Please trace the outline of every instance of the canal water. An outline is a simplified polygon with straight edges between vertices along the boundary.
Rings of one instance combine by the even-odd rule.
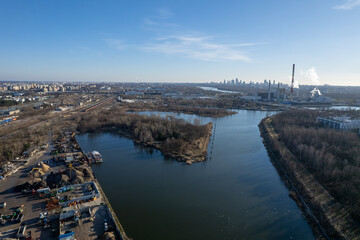
[[[115,133],[95,133],[79,135],[77,138],[84,151],[98,150],[102,154],[104,161],[101,165],[93,165],[93,170],[113,207],[128,236],[136,240],[221,239],[314,239],[310,228],[296,204],[288,195],[289,191],[283,183],[271,163],[264,146],[257,125],[269,113],[243,110],[234,115],[216,119],[183,114],[177,114],[173,116],[191,121],[197,118],[203,123],[213,121],[216,126],[214,137],[209,145],[208,161],[189,165],[170,159],[165,159],[159,151],[150,149],[144,148]],[[164,116],[165,112],[158,115]]]

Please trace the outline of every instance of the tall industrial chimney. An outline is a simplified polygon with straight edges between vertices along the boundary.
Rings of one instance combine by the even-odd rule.
[[[293,95],[294,81],[294,76],[295,68],[295,64],[293,64],[292,76],[291,91],[291,95]]]

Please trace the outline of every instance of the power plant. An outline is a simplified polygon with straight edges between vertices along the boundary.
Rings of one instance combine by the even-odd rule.
[[[241,98],[245,100],[274,102],[288,104],[331,104],[332,100],[328,97],[326,97],[320,93],[320,90],[316,87],[309,85],[302,85],[301,88],[295,83],[295,64],[292,64],[291,84],[285,84],[278,82],[277,86],[271,86],[276,84],[275,80],[270,80],[266,79],[262,82],[255,82],[251,81],[248,83],[242,80],[237,80],[239,79],[226,81],[220,82],[221,86],[223,84],[230,86],[233,86],[234,88],[241,89],[244,94]],[[226,89],[231,90],[230,87]],[[216,83],[211,83],[215,84],[216,87]]]

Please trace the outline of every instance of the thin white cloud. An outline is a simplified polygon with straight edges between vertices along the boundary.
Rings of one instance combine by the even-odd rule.
[[[144,19],[144,25],[146,26],[150,26],[159,25],[159,22],[157,21],[165,20],[173,16],[172,12],[169,11],[165,9],[157,9],[156,12],[156,14],[150,17]]]
[[[143,22],[143,26],[149,30],[156,30],[151,28],[154,26],[159,27],[163,26],[164,27],[170,27],[174,25],[170,24],[167,24],[163,22],[173,16],[173,13],[166,9],[156,9],[154,15],[150,17],[146,17]]]
[[[144,20],[144,24],[150,26],[157,25],[157,22],[152,20],[148,18],[145,18]]]
[[[128,46],[123,40],[115,39],[105,39],[106,44],[107,43],[109,47],[119,50],[124,50],[128,48]]]
[[[173,15],[170,11],[163,9],[157,9],[155,15],[144,19],[143,24],[144,30],[154,34],[153,38],[141,44],[135,45],[131,45],[131,49],[136,49],[142,51],[159,53],[169,55],[174,55],[191,59],[206,61],[220,62],[221,61],[251,61],[250,57],[243,51],[243,48],[266,43],[221,43],[215,40],[216,38],[194,31],[177,24],[169,22],[169,20]],[[122,41],[117,39],[105,39],[105,40],[109,47],[120,50],[123,50],[130,47]]]
[[[182,35],[178,35],[172,36],[158,38],[152,43],[140,49],[151,52],[157,52],[170,55],[176,55],[183,56],[188,58],[201,60],[206,61],[222,61],[226,60],[239,61],[250,61],[250,58],[243,53],[239,48],[245,46],[250,46],[255,45],[255,43],[237,44],[226,44],[216,43],[212,42],[210,37],[204,36]]]
[[[171,11],[170,11],[166,9],[157,9],[156,12],[156,16],[154,17],[161,19],[166,19],[174,15],[173,14]]]
[[[206,61],[223,61],[227,60],[236,61],[250,61],[251,59],[240,49],[248,46],[252,46],[266,43],[234,43],[230,44],[220,43],[214,40],[215,38],[205,35],[207,34],[200,33],[171,22],[169,20],[173,15],[170,11],[162,9],[157,9],[156,15],[144,19],[143,25],[146,30],[154,33],[155,37],[149,42],[138,49],[150,52],[156,52],[169,55],[176,55],[188,58]]]
[[[350,10],[354,8],[355,7],[356,7],[360,6],[360,0],[346,0],[346,2],[340,5],[334,6],[334,9],[341,10]]]

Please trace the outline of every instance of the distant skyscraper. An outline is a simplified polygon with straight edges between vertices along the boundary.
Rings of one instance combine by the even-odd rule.
[[[226,84],[226,80],[224,79],[223,83]]]
[[[236,84],[239,84],[239,81],[237,77],[236,80]]]
[[[233,78],[231,81],[232,84],[235,84],[235,82]]]

